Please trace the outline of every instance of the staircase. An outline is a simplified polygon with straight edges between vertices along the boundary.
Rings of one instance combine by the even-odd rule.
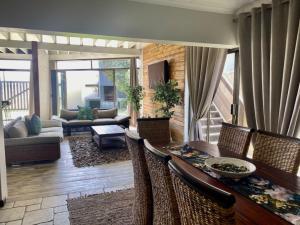
[[[209,138],[209,142],[213,144],[217,144],[218,142],[220,131],[222,125],[223,119],[214,104],[212,104],[210,108],[210,115]],[[206,140],[207,132],[207,117],[205,117],[200,120],[202,128],[203,136],[204,140]]]

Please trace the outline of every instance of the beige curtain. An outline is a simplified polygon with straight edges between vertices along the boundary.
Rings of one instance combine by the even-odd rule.
[[[130,86],[134,87],[138,85],[138,78],[136,62],[136,58],[131,58],[130,61]],[[138,117],[138,113],[134,111],[131,105],[129,105],[129,111],[131,118],[131,124],[132,126],[136,126],[136,120]]]
[[[223,49],[200,47],[186,47],[186,63],[187,77],[189,88],[190,103],[193,115],[190,126],[189,139],[192,140],[202,140],[202,134],[201,125],[198,121],[207,114],[220,81],[221,75],[223,71],[227,50]]]
[[[261,129],[292,136],[296,135],[298,129],[298,125],[294,123],[300,119],[296,116],[299,114],[298,93],[300,78],[300,29],[299,25],[300,13],[300,0],[273,0],[272,5],[263,5],[259,8],[255,8],[249,13],[243,13],[239,15],[238,26],[238,32],[240,48],[240,61],[242,88],[246,114],[248,125],[254,128]]]

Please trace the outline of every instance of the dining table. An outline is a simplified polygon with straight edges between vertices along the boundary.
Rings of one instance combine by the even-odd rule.
[[[170,153],[172,160],[186,172],[197,179],[228,192],[234,195],[236,202],[234,206],[236,222],[237,224],[250,225],[274,225],[281,224],[279,225],[291,224],[291,223],[269,210],[238,192],[219,180],[213,177],[179,157],[178,155]],[[218,147],[217,145],[212,144],[202,141],[194,141],[187,143],[191,148],[196,151],[202,152],[214,157],[232,157],[246,160],[252,163],[256,166],[256,170],[254,174],[273,183],[289,190],[295,193],[299,193],[300,181],[298,176],[288,173],[249,158],[243,157]]]

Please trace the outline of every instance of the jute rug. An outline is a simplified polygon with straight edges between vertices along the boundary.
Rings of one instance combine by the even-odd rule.
[[[134,197],[134,189],[128,189],[115,192],[106,193],[94,195],[89,196],[80,198],[67,200],[68,207],[69,213],[70,224],[73,225],[133,225],[132,220],[132,209]]]
[[[121,140],[115,139],[107,139],[106,144],[106,146],[114,146],[118,145],[118,147],[106,147],[99,151],[97,144],[93,142],[90,135],[86,135],[81,135],[68,137],[69,142],[72,156],[74,165],[77,167],[84,167],[104,164],[119,161],[130,160],[130,155],[128,149],[125,147],[120,147],[120,143],[116,143]],[[107,142],[112,142],[108,144]]]

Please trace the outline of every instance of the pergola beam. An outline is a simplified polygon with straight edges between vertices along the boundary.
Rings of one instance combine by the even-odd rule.
[[[141,55],[141,50],[135,49],[126,49],[122,48],[106,47],[87,46],[69,45],[64,44],[44,43],[38,43],[38,48],[41,49],[57,51],[61,51],[80,52],[101,53],[108,54],[115,54],[122,55],[137,56]],[[31,42],[27,41],[20,41],[4,40],[0,40],[0,47],[13,48],[21,48],[30,49],[31,47]]]
[[[50,54],[49,56],[49,60],[79,60],[90,59],[115,58],[116,58],[135,57],[137,57],[136,56],[120,54],[121,55],[115,54],[111,54],[93,53],[75,53],[75,52],[71,54]]]
[[[31,54],[21,54],[5,53],[0,53],[0,59],[16,59],[27,60],[31,60],[32,58]]]

